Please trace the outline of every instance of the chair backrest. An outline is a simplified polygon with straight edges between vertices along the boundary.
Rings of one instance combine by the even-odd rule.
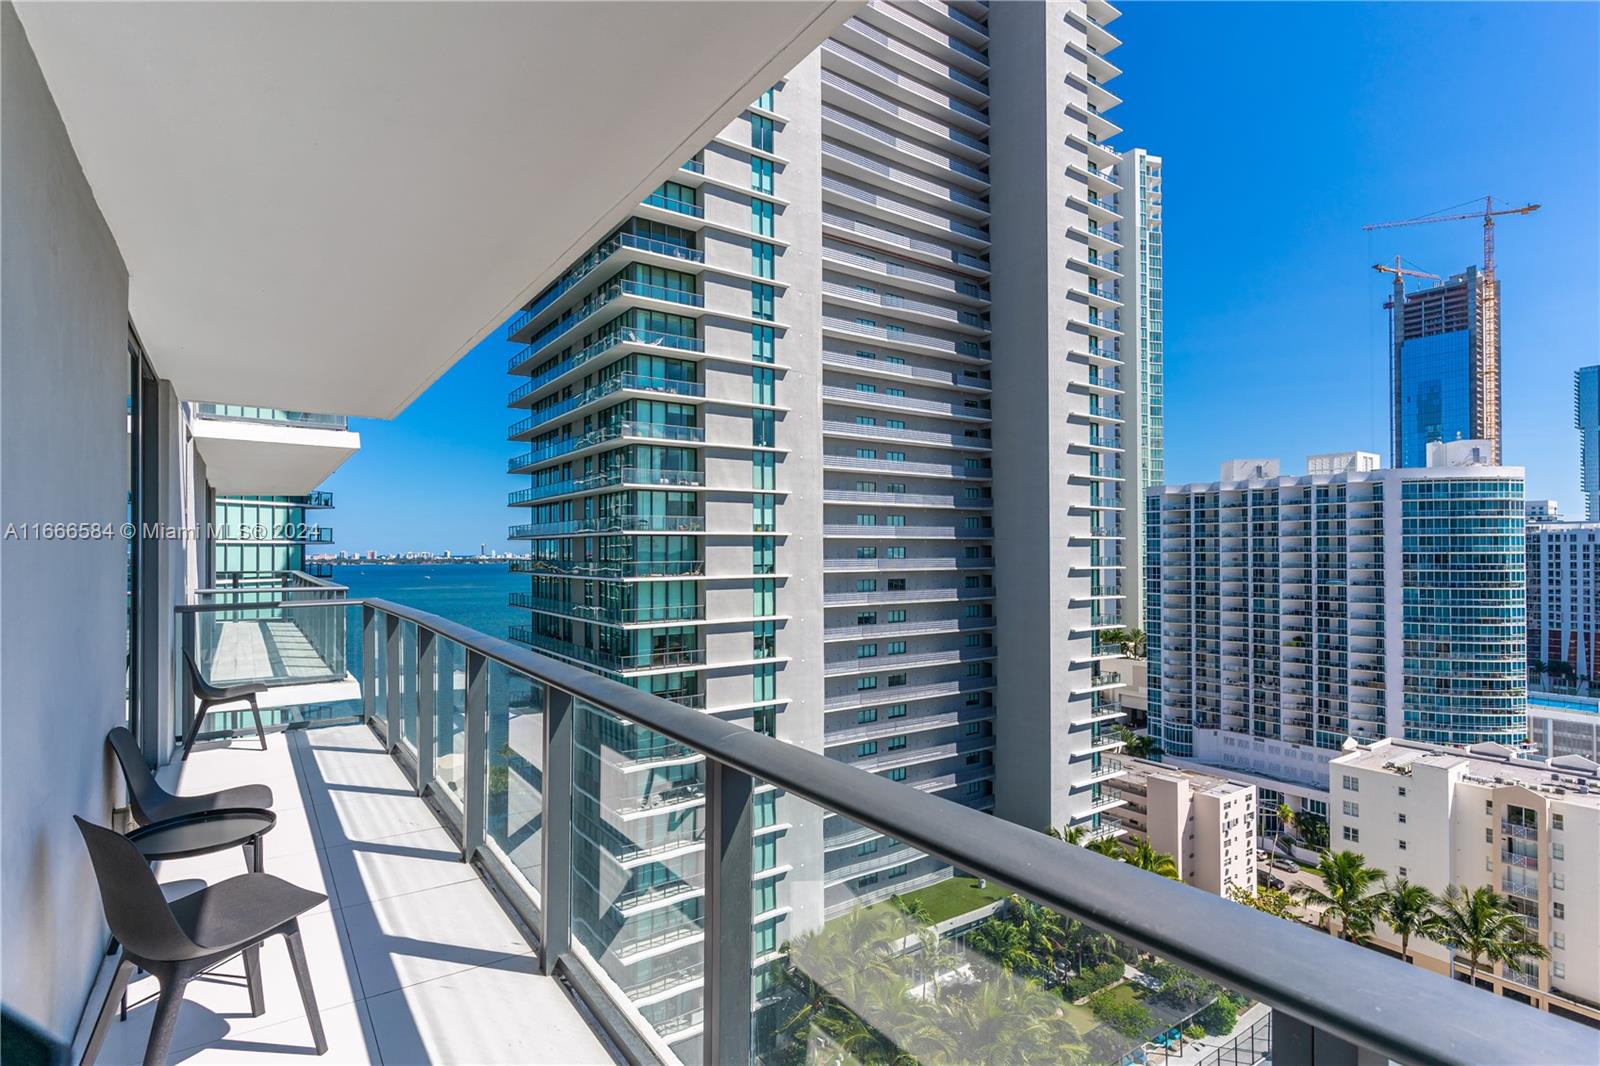
[[[190,652],[185,650],[184,657],[195,691],[202,698],[209,698],[221,691],[210,683],[200,671]]]
[[[133,734],[125,727],[118,726],[107,734],[107,743],[114,753],[121,768],[128,790],[132,812],[136,821],[143,825],[160,820],[162,808],[171,803],[174,797],[161,787],[148,766]]]
[[[112,933],[131,955],[150,961],[173,961],[197,957],[205,952],[183,932],[174,916],[148,863],[133,843],[117,833],[74,816],[89,852],[101,896],[104,915]]]

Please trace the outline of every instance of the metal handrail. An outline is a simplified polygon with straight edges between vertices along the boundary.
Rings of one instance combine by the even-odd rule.
[[[1593,1052],[1587,1030],[1418,972],[1396,960],[1301,928],[1061,843],[1043,844],[1038,833],[891,782],[814,753],[474,632],[443,619],[376,599],[372,607],[405,618],[645,728],[706,754],[710,758],[978,875],[1015,888],[1024,895],[1193,968],[1315,1026],[1398,1060],[1417,1063],[1527,1061],[1532,1048],[1557,1062]],[[1269,952],[1258,948],[1268,937],[1289,938]]]
[[[1329,1036],[1408,1064],[1590,1061],[1594,1050],[1593,1033],[1586,1028],[1417,969],[1403,962],[1145,872],[965,806],[950,803],[717,717],[690,709],[431,614],[382,599],[345,600],[377,613],[401,620],[538,681],[560,693],[702,753],[720,793],[732,773],[763,782],[977,876],[1009,887],[1029,898],[1265,1002],[1307,1038]],[[708,989],[724,952],[707,952]],[[708,894],[707,944],[713,943],[711,912],[717,900]],[[707,1003],[708,1026],[725,1011]],[[747,943],[738,964],[748,975]]]

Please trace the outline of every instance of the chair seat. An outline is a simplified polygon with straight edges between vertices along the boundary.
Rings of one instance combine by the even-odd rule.
[[[151,821],[163,821],[173,818],[219,810],[236,809],[271,809],[274,801],[270,787],[262,784],[248,784],[234,787],[210,794],[190,796],[174,796],[171,801],[148,813]]]
[[[207,683],[199,687],[201,695],[208,701],[217,701],[239,699],[268,692],[269,688],[265,683],[252,682],[221,687],[214,686]]]
[[[326,895],[301,888],[270,874],[250,873],[225,880],[170,903],[172,914],[186,935],[196,944],[212,952],[225,951],[258,941],[266,934],[326,900]]]

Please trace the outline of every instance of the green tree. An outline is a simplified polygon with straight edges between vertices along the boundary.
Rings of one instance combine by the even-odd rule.
[[[1131,657],[1141,659],[1145,658],[1147,650],[1147,635],[1144,630],[1135,627],[1128,630],[1126,636],[1126,648]]]
[[[1386,880],[1378,897],[1377,917],[1390,926],[1401,939],[1402,959],[1408,963],[1412,961],[1409,952],[1409,944],[1413,936],[1428,936],[1436,923],[1436,897],[1425,886],[1410,882],[1403,877],[1390,881]]]
[[[1230,885],[1228,889],[1229,898],[1238,903],[1287,920],[1297,920],[1300,906],[1299,901],[1288,891],[1266,887],[1262,887],[1254,891],[1237,885]]]
[[[1337,920],[1340,928],[1339,937],[1354,942],[1362,942],[1370,935],[1379,900],[1372,891],[1384,877],[1384,871],[1366,865],[1365,856],[1348,850],[1335,853],[1324,850],[1317,871],[1323,887],[1319,889],[1311,885],[1297,884],[1291,891],[1321,909],[1321,926],[1327,930],[1331,920]]]
[[[968,943],[972,949],[986,956],[1007,973],[1028,973],[1038,968],[1038,960],[1030,950],[1026,933],[1018,926],[997,918],[990,918],[977,927],[969,936]]]
[[[1116,838],[1108,836],[1097,838],[1086,845],[1086,849],[1103,856],[1125,862],[1126,856],[1125,850]]]
[[[1151,1011],[1135,999],[1126,998],[1115,989],[1105,989],[1090,996],[1088,1002],[1089,1009],[1104,1022],[1125,1036],[1140,1037],[1146,1035],[1155,1023],[1155,1018]]]
[[[1126,861],[1137,868],[1168,879],[1179,880],[1179,873],[1175,858],[1171,855],[1156,851],[1146,839],[1141,838],[1127,850]]]
[[[1283,850],[1283,838],[1285,833],[1293,834],[1297,825],[1296,816],[1293,810],[1287,803],[1279,802],[1276,808],[1276,813],[1279,827],[1275,841],[1275,850]]]
[[[1044,831],[1046,835],[1073,845],[1081,845],[1085,832],[1083,825],[1072,825],[1068,824],[1059,829],[1053,826],[1047,827]]]
[[[1318,850],[1328,849],[1330,843],[1327,819],[1304,810],[1295,818],[1295,824],[1301,840],[1307,847]]]
[[[1500,963],[1515,966],[1525,959],[1546,957],[1548,953],[1536,940],[1519,916],[1511,911],[1505,899],[1486,886],[1475,889],[1469,894],[1453,883],[1437,905],[1435,922],[1429,937],[1457,952],[1469,956],[1469,982],[1474,983],[1481,962]]]

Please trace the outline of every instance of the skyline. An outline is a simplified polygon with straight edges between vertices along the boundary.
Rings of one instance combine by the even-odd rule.
[[[1165,159],[1167,482],[1212,481],[1225,458],[1275,457],[1298,473],[1307,454],[1359,448],[1388,456],[1386,279],[1370,266],[1400,253],[1412,267],[1448,276],[1481,259],[1481,226],[1465,222],[1366,233],[1361,225],[1429,214],[1489,193],[1509,204],[1540,202],[1541,212],[1500,225],[1497,255],[1503,290],[1505,462],[1526,467],[1529,498],[1554,498],[1569,515],[1581,513],[1577,431],[1571,427],[1571,372],[1600,360],[1600,261],[1593,244],[1568,238],[1600,231],[1592,189],[1600,184],[1600,79],[1587,60],[1600,44],[1600,8],[1573,5],[1456,5],[1442,18],[1439,5],[1169,4],[1134,1],[1122,6],[1118,123],[1138,136],[1115,139],[1120,148],[1145,147]],[[335,495],[335,547],[351,551],[510,549],[505,494],[519,482],[499,472],[515,447],[504,441],[507,343],[498,329],[394,421],[356,420],[365,448],[325,484]],[[1464,108],[1428,105],[1464,97],[1488,68],[1504,90]],[[1424,110],[1430,126],[1401,130],[1407,101]],[[1316,53],[1268,45],[1304,40],[1321,42]],[[1520,21],[1516,35],[1493,32],[1508,17]],[[1496,131],[1492,150],[1473,123]],[[1235,114],[1250,137],[1229,133]],[[1408,50],[1426,32],[1427,53]],[[1218,53],[1248,60],[1218,66]]]

